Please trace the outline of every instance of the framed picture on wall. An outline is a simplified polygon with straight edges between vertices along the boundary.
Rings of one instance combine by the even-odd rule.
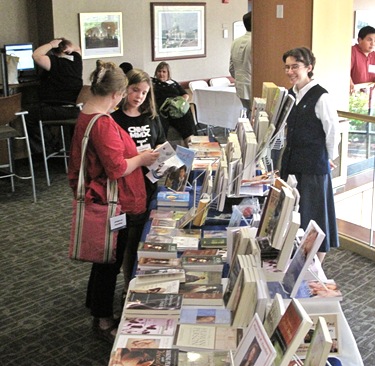
[[[375,12],[374,10],[368,9],[366,10],[358,10],[354,12],[354,24],[353,37],[356,41],[357,39],[359,30],[364,27],[369,25],[374,26]]]
[[[122,24],[122,12],[101,12],[99,13],[79,13],[80,33],[82,59],[111,57],[123,55]]]
[[[184,2],[178,3],[167,2],[163,3],[151,3],[151,28],[152,50],[152,61],[165,60],[182,59],[204,57],[206,56],[206,39],[205,7],[206,3]]]

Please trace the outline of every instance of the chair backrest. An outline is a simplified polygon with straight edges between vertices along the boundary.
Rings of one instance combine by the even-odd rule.
[[[230,84],[230,80],[226,77],[217,77],[219,78],[214,78],[210,79],[209,84],[210,82],[210,86],[228,86]]]
[[[197,81],[193,81],[189,82],[189,87],[192,93],[195,89],[200,88],[204,88],[209,86],[207,82],[203,80],[195,80]]]
[[[18,93],[13,95],[5,97],[0,97],[0,125],[5,125],[16,119],[15,113],[20,112],[21,110],[21,101],[22,93]]]

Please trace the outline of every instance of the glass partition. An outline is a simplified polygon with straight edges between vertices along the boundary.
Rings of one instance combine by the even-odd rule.
[[[347,138],[347,175],[344,184],[336,188],[335,203],[340,235],[347,237],[371,247],[375,246],[373,232],[375,225],[374,175],[375,137],[375,101],[372,97],[373,88],[373,84],[356,85],[357,91],[350,96],[349,112],[343,111],[338,111],[340,117],[346,119],[349,123],[349,128]]]

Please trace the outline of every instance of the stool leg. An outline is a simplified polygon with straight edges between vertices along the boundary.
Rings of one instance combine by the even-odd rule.
[[[64,127],[65,126],[61,125],[61,132],[62,146],[63,158],[64,156],[65,169],[66,175],[68,172],[68,157],[66,149],[65,138],[64,131]]]
[[[41,120],[39,121],[41,140],[42,144],[43,156],[44,163],[46,175],[47,185],[50,186],[49,170],[48,169],[47,157],[45,145],[44,133],[43,128],[43,124]]]
[[[12,138],[8,138],[7,140],[8,154],[9,170],[10,174],[11,186],[12,192],[15,192],[14,178],[13,161],[13,153]]]

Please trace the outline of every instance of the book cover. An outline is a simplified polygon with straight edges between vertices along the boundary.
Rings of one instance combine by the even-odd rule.
[[[143,284],[138,281],[135,281],[135,285],[131,288],[130,292],[157,293],[178,293],[180,284],[180,280],[173,280],[169,281],[155,282]]]
[[[203,237],[201,240],[201,247],[204,248],[208,249],[209,248],[226,249],[227,247],[227,238],[225,237]]]
[[[188,284],[201,284],[205,285],[212,284],[216,284],[221,283],[222,277],[222,271],[204,271],[206,270],[200,271],[193,271],[187,270],[185,273],[185,283]]]
[[[342,301],[343,297],[342,293],[338,285],[335,281],[331,279],[332,280],[317,281],[319,280],[303,280],[295,296],[301,300],[301,301],[305,299],[320,301],[329,301],[327,300]]]
[[[218,255],[218,249],[214,249],[212,248],[210,249],[205,249],[187,250],[183,251],[182,256],[201,256],[199,255],[207,256]]]
[[[243,335],[243,330],[239,328],[215,325],[217,326],[208,325],[188,324],[179,324],[177,330],[177,335],[175,343],[176,347],[183,351],[202,350],[216,350],[227,351],[236,349]]]
[[[234,365],[270,366],[271,366],[276,356],[276,352],[263,326],[258,314],[255,314],[245,332],[243,337],[234,354]]]
[[[197,256],[185,256],[181,257],[181,261],[182,267],[186,270],[190,269],[191,270],[204,270],[209,271],[216,270],[214,271],[222,270],[223,266],[223,261],[221,255],[213,255],[209,256],[203,255]]]
[[[154,348],[173,348],[173,336],[167,336],[153,335],[155,334],[150,335],[144,334],[140,335],[126,334],[118,334],[118,335],[115,341],[115,348],[127,348],[131,350],[135,349]]]
[[[225,325],[229,326],[231,323],[231,311],[227,309],[205,308],[194,308],[190,306],[188,307],[183,307],[180,314],[180,323],[193,324],[218,325]]]
[[[173,243],[156,243],[144,242],[140,242],[137,251],[138,257],[159,258],[177,258],[177,245]]]
[[[189,192],[180,192],[164,191],[160,191],[157,195],[157,204],[159,208],[159,206],[178,207],[189,207],[190,201],[190,196]]]
[[[141,257],[138,259],[138,263],[137,268],[141,269],[142,270],[146,269],[159,268],[181,268],[181,259],[179,258],[159,258],[145,257]]]
[[[128,317],[125,313],[125,317],[121,321],[119,328],[119,333],[122,334],[145,335],[145,334],[152,335],[162,335],[173,336],[175,333],[178,321],[178,317],[172,318],[156,318],[148,317],[150,318],[142,317],[143,318],[135,317]]]
[[[184,352],[180,351],[179,354],[179,361],[178,365],[181,366],[232,366],[234,365],[231,359],[230,351],[203,351],[197,352],[199,351]]]
[[[263,325],[268,337],[271,337],[282,317],[285,311],[285,306],[284,301],[281,295],[280,294],[276,294],[273,300],[265,318]]]
[[[181,282],[185,282],[185,272],[183,269],[172,268],[168,269],[162,269],[140,270],[136,270],[136,285],[140,284],[155,283],[168,281],[173,280],[178,280]]]
[[[181,284],[179,288],[179,293],[183,295],[183,305],[201,305],[216,306],[223,305],[223,286],[220,284],[205,285],[195,284]]]
[[[172,218],[153,218],[151,222],[151,227],[160,227],[171,228],[175,228],[176,226],[176,220],[175,220]]]
[[[179,314],[181,309],[182,301],[183,297],[179,294],[171,294],[149,293],[141,293],[131,292],[128,296],[124,308],[127,314],[151,314],[155,313],[166,314]]]
[[[314,220],[311,220],[299,245],[285,273],[283,280],[280,282],[269,282],[268,285],[271,298],[273,298],[276,292],[280,293],[283,297],[290,298],[296,297],[297,293],[309,267],[313,262],[314,257],[318,250],[325,236],[323,232],[319,227]]]
[[[114,353],[110,356],[109,366],[128,365],[138,365],[141,361],[141,365],[166,366],[179,366],[179,350],[172,348],[145,348],[141,349],[117,348]]]
[[[319,317],[317,322],[315,328],[307,354],[304,364],[306,366],[325,366],[328,357],[332,346],[332,341],[328,327],[326,321],[324,317]]]
[[[312,321],[308,314],[297,299],[292,299],[285,311],[270,339],[276,351],[275,366],[287,366],[303,340],[312,325]]]
[[[331,340],[331,344],[328,350],[329,356],[339,356],[341,352],[341,342],[338,315],[337,313],[322,313],[318,314],[309,314],[313,324],[299,347],[296,352],[297,356],[302,359],[306,358],[309,348],[311,345],[313,336],[317,326],[319,318],[322,317],[324,320]]]

